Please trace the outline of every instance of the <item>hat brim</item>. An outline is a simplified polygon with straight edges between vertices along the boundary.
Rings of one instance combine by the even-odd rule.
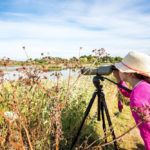
[[[115,63],[115,66],[119,71],[124,72],[131,73],[135,73],[136,71],[131,69],[126,66],[121,62],[117,63]]]
[[[143,75],[147,77],[150,77],[150,73],[145,73],[140,71],[134,70],[131,69],[126,66],[121,62],[117,63],[115,63],[115,67],[121,72],[130,73],[137,73]]]

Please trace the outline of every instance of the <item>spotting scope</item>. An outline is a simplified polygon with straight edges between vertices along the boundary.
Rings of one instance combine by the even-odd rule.
[[[113,65],[103,65],[97,68],[82,68],[81,70],[81,74],[86,75],[108,75],[112,73],[114,71],[112,70],[117,70],[117,68]]]

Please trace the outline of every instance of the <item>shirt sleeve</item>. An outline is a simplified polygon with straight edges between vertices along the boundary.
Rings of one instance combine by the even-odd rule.
[[[118,87],[120,91],[124,96],[129,98],[130,96],[130,92],[127,91],[123,89],[118,86]],[[126,83],[124,81],[120,81],[119,84],[120,85],[125,86],[123,87],[128,87]]]
[[[136,120],[141,120],[145,122],[150,122],[150,106],[146,105],[145,106],[143,105],[139,106],[132,106],[131,108],[132,112],[136,114],[138,117],[135,118],[139,118]]]
[[[135,117],[136,118],[138,118],[135,120],[140,120],[148,122],[150,122],[150,100],[149,96],[150,98],[150,93],[148,89],[145,89],[147,88],[142,86],[137,88],[133,91],[133,96],[131,97],[130,104],[131,109]]]

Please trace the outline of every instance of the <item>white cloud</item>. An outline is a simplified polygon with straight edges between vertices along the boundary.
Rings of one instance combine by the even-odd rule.
[[[19,59],[23,58],[24,60],[25,56],[21,48],[25,45],[27,47],[27,51],[31,57],[39,57],[40,53],[49,51],[50,55],[67,57],[74,56],[78,56],[78,50],[80,46],[84,47],[82,54],[89,54],[93,48],[99,48],[103,47],[107,49],[110,54],[115,55],[124,55],[128,52],[126,51],[135,50],[148,52],[150,48],[149,42],[150,36],[150,13],[144,14],[140,11],[144,6],[142,8],[138,6],[134,8],[134,5],[142,1],[139,0],[135,1],[128,0],[122,4],[122,1],[111,1],[111,0],[103,2],[97,0],[92,3],[86,3],[82,1],[65,1],[64,3],[60,3],[52,10],[55,12],[48,11],[48,6],[53,6],[57,3],[48,3],[48,0],[46,6],[43,1],[39,0],[37,4],[37,8],[34,5],[34,9],[42,10],[44,13],[40,15],[39,13],[33,15],[32,12],[19,12],[21,13],[13,12],[9,12],[3,13],[3,17],[6,16],[6,18],[1,19],[0,24],[0,57],[6,56]],[[31,4],[35,4],[35,0],[29,2],[28,0],[24,0],[25,5]],[[46,11],[43,11],[44,7],[46,7]],[[16,6],[21,5],[19,2]],[[42,4],[43,9],[41,7]],[[58,11],[58,13],[54,13]]]

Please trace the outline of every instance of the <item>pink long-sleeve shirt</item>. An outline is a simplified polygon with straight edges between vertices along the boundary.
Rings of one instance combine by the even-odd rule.
[[[142,121],[143,117],[145,117],[144,121],[138,127],[140,131],[141,136],[144,142],[146,150],[150,150],[150,83],[145,82],[147,81],[142,80],[132,89],[131,93],[128,92],[120,88],[119,88],[122,94],[125,96],[130,98],[130,106],[132,114],[136,123],[137,124]],[[128,86],[124,83],[126,82],[120,81],[122,82],[118,83],[126,87]]]

